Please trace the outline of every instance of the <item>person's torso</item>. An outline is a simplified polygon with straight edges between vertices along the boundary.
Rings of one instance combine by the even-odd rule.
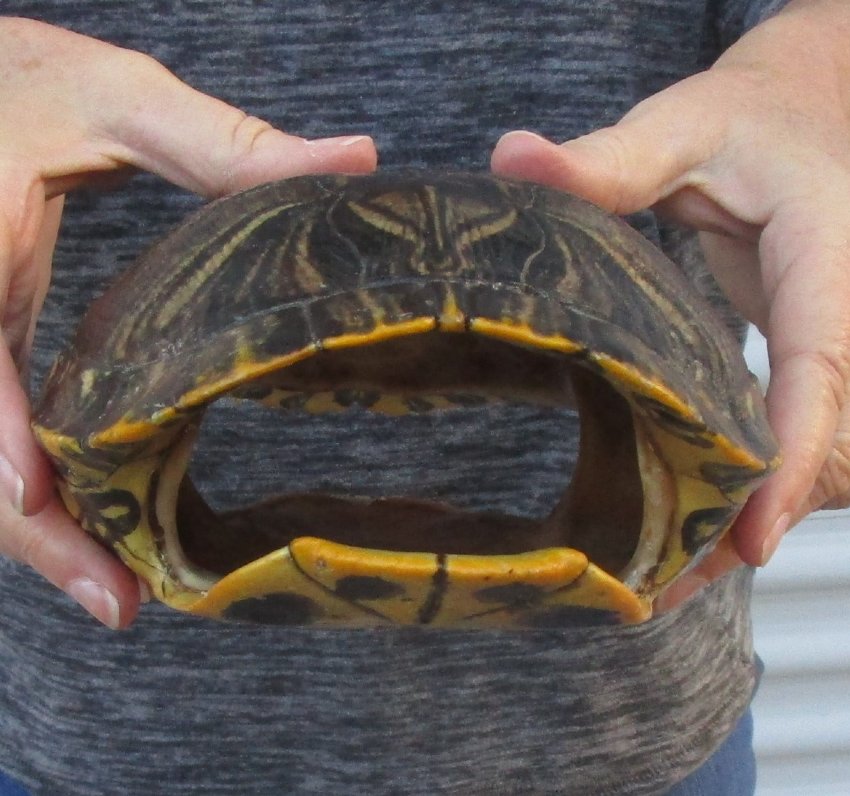
[[[338,631],[220,626],[147,605],[133,629],[117,635],[101,629],[33,574],[5,561],[0,564],[0,697],[0,765],[43,794],[157,793],[165,781],[171,794],[390,793],[657,793],[703,761],[733,725],[749,700],[755,677],[749,633],[747,572],[728,579],[675,614],[635,628],[568,628],[543,632]],[[559,141],[614,122],[638,100],[707,65],[719,37],[702,3],[476,2],[462,4],[185,2],[71,3],[12,2],[6,12],[34,16],[152,54],[193,86],[308,138],[361,132],[375,136],[383,167],[483,169],[500,134],[526,127]],[[553,410],[504,408],[391,420],[360,413],[273,425],[266,414],[237,429],[228,408],[212,414],[197,472],[208,495],[224,503],[260,497],[285,479],[288,489],[409,494],[533,515],[551,509],[575,459],[577,428],[573,414]],[[51,292],[38,334],[34,363],[38,379],[92,297],[153,238],[174,224],[199,201],[146,176],[109,195],[86,191],[68,200]],[[655,240],[693,253],[689,242],[644,215],[638,225]]]

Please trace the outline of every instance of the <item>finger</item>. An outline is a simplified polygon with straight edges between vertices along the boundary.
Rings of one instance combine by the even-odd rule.
[[[791,206],[770,222],[762,237],[761,252],[771,309],[767,332],[772,374],[767,396],[769,420],[781,446],[784,463],[750,500],[733,530],[738,552],[746,563],[763,564],[771,557],[785,532],[809,511],[837,496],[847,486],[841,482],[840,464],[848,454],[846,437],[842,437],[840,419],[846,415],[850,382],[850,287],[846,278],[847,261],[845,232],[850,226],[850,214],[844,219],[834,211],[842,205],[824,207],[809,198],[804,207]],[[837,482],[829,485],[830,463]],[[831,219],[827,226],[821,219]]]
[[[819,508],[836,510],[850,507],[850,401],[846,401],[844,406],[832,447],[819,477],[815,489],[810,498],[810,509],[815,510]]]
[[[758,247],[757,242],[709,232],[700,232],[699,239],[707,264],[723,292],[742,316],[750,320],[761,330],[766,330],[769,309],[762,285]]]
[[[40,266],[37,261],[42,257],[49,258],[59,219],[55,203],[47,217],[36,209],[31,212],[37,223],[45,222],[39,230],[13,230],[0,215],[0,272],[6,280],[0,289],[2,312],[2,334],[0,338],[0,404],[3,408],[3,419],[0,425],[0,491],[8,504],[21,514],[30,514],[40,511],[50,498],[53,488],[53,472],[30,429],[30,405],[18,365],[11,352],[10,347],[22,354],[35,321],[30,313],[35,303],[43,298],[43,289],[37,286],[41,278],[32,276]],[[25,287],[22,282],[33,282]]]
[[[45,202],[42,193],[37,204],[29,212],[32,218],[38,220],[38,227],[33,231],[34,239],[31,243],[25,242],[28,235],[26,231],[16,236],[15,250],[0,252],[0,261],[8,261],[8,279],[4,292],[2,319],[3,333],[13,359],[22,375],[22,382],[27,382],[28,359],[35,331],[36,323],[49,286],[53,255],[61,219],[64,197],[59,196]],[[4,184],[0,178],[0,188]]]
[[[221,101],[194,90],[149,56],[41,23],[0,18],[8,48],[0,65],[7,118],[15,121],[0,128],[0,172],[20,164],[33,168],[46,183],[49,196],[61,194],[95,174],[133,166],[157,173],[172,182],[207,196],[219,196],[277,177],[328,171],[366,172],[375,168],[376,154],[373,142],[365,135],[310,141],[285,133]],[[38,116],[32,111],[32,96],[39,97]]]
[[[191,88],[154,60],[135,54],[126,60],[131,100],[117,105],[101,122],[101,130],[118,150],[110,154],[122,161],[161,175],[170,181],[206,196],[224,195],[260,182],[297,174],[329,172],[366,172],[375,169],[377,157],[373,142],[366,136],[345,136],[311,141],[282,132],[268,123]],[[140,113],[139,107],[157,109],[153,112]]]
[[[30,427],[30,406],[16,367],[5,345],[0,345],[0,404],[3,408],[3,421],[0,425],[0,487],[8,503],[20,514],[32,514],[41,510],[47,503],[53,491],[53,471],[45,456],[37,444]]]
[[[692,569],[673,582],[659,597],[654,606],[654,613],[659,614],[673,610],[700,592],[709,584],[744,564],[738,554],[731,537],[727,534],[720,541],[712,552]]]
[[[140,599],[139,582],[135,575],[114,556],[80,528],[65,510],[57,497],[53,497],[41,512],[29,517],[22,516],[0,499],[0,553],[28,565],[70,596],[106,626],[115,629],[129,625],[137,615]]]
[[[20,359],[16,359],[19,366],[28,361],[38,319],[48,291],[51,279],[54,251],[58,237],[64,205],[64,195],[48,200],[45,204],[42,222],[33,251],[31,266],[33,274],[27,286],[29,293],[28,311],[29,323],[23,338]]]
[[[655,204],[688,184],[699,186],[702,181],[696,168],[711,159],[722,143],[722,130],[718,117],[692,114],[693,103],[702,101],[711,91],[711,82],[702,75],[697,75],[641,103],[617,124],[558,145],[530,133],[519,131],[505,134],[494,149],[491,164],[494,171],[501,174],[529,179],[573,192],[618,214],[629,213]]]

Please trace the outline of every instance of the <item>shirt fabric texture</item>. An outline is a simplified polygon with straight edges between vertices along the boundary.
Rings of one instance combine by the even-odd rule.
[[[221,625],[148,604],[132,628],[117,634],[102,628],[33,572],[6,560],[0,563],[0,765],[33,793],[52,796],[235,794],[661,794],[706,760],[736,724],[751,698],[756,678],[748,608],[751,572],[737,572],[673,613],[636,627],[480,632],[417,629],[348,631]],[[614,122],[641,99],[709,65],[719,53],[780,3],[691,0],[472,2],[184,2],[11,2],[3,12],[37,18],[149,53],[191,84],[301,136],[371,133],[379,146],[382,167],[486,169],[491,148],[504,131],[524,127],[560,141]],[[408,417],[401,423],[363,413],[283,421],[273,413],[257,411],[237,430],[233,408],[213,408],[193,473],[213,503],[248,502],[278,489],[408,494],[532,515],[546,513],[563,488],[576,454],[577,425],[571,412],[507,407]],[[53,284],[39,328],[33,364],[37,384],[91,299],[150,242],[200,203],[198,199],[144,174],[116,192],[81,191],[69,198],[56,254]],[[634,223],[685,267],[706,294],[717,292],[701,268],[693,238],[642,213]]]

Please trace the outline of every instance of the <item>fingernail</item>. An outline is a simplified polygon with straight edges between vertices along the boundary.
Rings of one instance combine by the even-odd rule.
[[[24,490],[24,482],[21,476],[10,462],[0,454],[0,487],[13,508],[19,513],[23,514]]]
[[[87,578],[80,578],[71,582],[66,589],[67,594],[75,600],[99,621],[111,629],[118,629],[120,621],[120,610],[118,602],[115,596],[103,586]]]
[[[501,140],[506,140],[512,138],[524,138],[548,145],[553,145],[553,142],[539,134],[528,130],[514,130],[506,133],[502,136]]]
[[[318,154],[326,150],[330,150],[354,146],[364,141],[368,141],[369,137],[365,135],[356,135],[354,136],[342,136],[308,140],[307,139],[306,144],[312,152]]]
[[[772,558],[783,538],[790,528],[792,517],[791,513],[785,513],[779,517],[765,539],[761,550],[760,565],[763,566]]]
[[[150,588],[147,582],[139,576],[137,576],[139,591],[140,601],[142,604],[146,604],[150,602],[152,598]]]

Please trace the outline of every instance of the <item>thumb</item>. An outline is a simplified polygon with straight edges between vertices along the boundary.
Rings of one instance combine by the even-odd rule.
[[[23,164],[45,181],[47,197],[58,195],[105,172],[130,166],[156,173],[174,183],[208,197],[223,195],[260,182],[299,174],[334,171],[364,172],[375,169],[377,157],[373,142],[367,136],[350,136],[312,141],[277,130],[270,124],[188,86],[152,57],[39,22],[0,18],[0,37],[6,69],[1,93],[6,118],[15,121],[0,128],[0,163]]]
[[[126,80],[133,89],[123,95],[132,97],[131,101],[114,104],[101,123],[107,137],[111,158],[157,174],[174,183],[208,197],[224,195],[268,180],[301,174],[338,171],[361,172],[374,170],[377,160],[374,144],[368,136],[344,136],[311,141],[282,132],[268,123],[188,86],[157,62],[144,55],[133,53],[125,60]]]
[[[687,79],[641,102],[616,124],[559,144],[527,131],[508,132],[499,140],[492,154],[491,165],[495,173],[534,181],[574,193],[616,214],[627,214],[661,203],[676,194],[675,206],[671,208],[678,220],[701,229],[739,232],[744,225],[723,208],[713,195],[709,171],[712,159],[723,145],[723,122],[720,115],[695,114],[692,109],[710,101],[714,90],[710,74],[704,73]]]
[[[155,173],[174,183],[207,197],[222,196],[269,180],[303,174],[329,172],[368,172],[376,168],[377,154],[373,141],[368,136],[356,135],[309,140],[284,133],[267,122],[193,89],[179,80],[159,64],[142,57],[142,69],[133,67],[133,76],[145,98],[144,105],[158,109],[155,114],[119,113],[109,120],[108,127],[114,157],[141,169]]]
[[[624,127],[617,125],[559,144],[549,141],[531,132],[517,131],[508,133],[501,138],[493,152],[491,163],[494,172],[536,182],[574,193],[616,214],[626,214],[656,204],[667,188],[671,176],[665,174],[657,162],[664,157],[640,155],[641,142],[630,136]]]

